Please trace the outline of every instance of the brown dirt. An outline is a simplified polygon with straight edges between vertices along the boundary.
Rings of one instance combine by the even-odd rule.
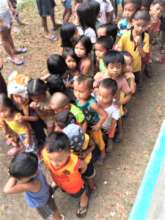
[[[96,182],[97,184],[97,190],[91,197],[91,199],[88,214],[85,219],[89,220],[93,219],[98,220],[126,220],[133,204],[134,200],[146,166],[153,148],[161,124],[164,118],[165,106],[165,85],[165,73],[164,75],[165,66],[161,65],[153,64],[153,75],[151,79],[145,79],[143,91],[137,93],[133,99],[129,107],[129,116],[124,125],[124,139],[122,143],[114,146],[113,152],[109,154],[104,166],[97,168]],[[14,69],[34,77],[37,77],[47,72],[46,67],[46,59],[48,55],[59,51],[60,49],[59,43],[51,43],[42,37],[42,30],[40,30],[40,20],[34,7],[30,6],[23,9],[23,16],[28,24],[24,27],[21,27],[20,32],[14,34],[16,44],[20,46],[24,44],[29,50],[26,56],[25,54],[26,64],[21,67],[16,67],[9,63],[4,63],[4,71],[6,79],[10,72]],[[36,212],[27,208],[22,195],[11,195],[7,196],[3,194],[1,190],[0,195],[0,220],[23,220],[40,219]],[[69,197],[60,191],[58,190],[55,195],[58,207],[65,215],[67,220],[76,220],[75,213],[79,202],[74,199]],[[1,172],[0,183],[1,189],[2,189],[8,177],[7,174],[7,167],[8,161],[6,158],[6,153],[7,149],[1,137],[0,166]],[[57,17],[59,22],[61,17],[61,11],[58,5]],[[7,59],[3,52],[4,61]]]

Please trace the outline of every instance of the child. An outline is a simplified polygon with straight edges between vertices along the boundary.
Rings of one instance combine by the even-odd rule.
[[[0,94],[0,118],[1,122],[3,125],[4,132],[8,142],[13,145],[13,148],[8,151],[8,156],[12,156],[23,150],[28,151],[32,151],[37,152],[38,148],[37,142],[35,137],[29,124],[28,123],[21,120],[22,115],[18,112],[11,99],[9,99],[6,95],[2,94]]]
[[[105,158],[105,143],[104,143],[102,134],[101,129],[102,125],[106,119],[107,115],[105,111],[98,105],[95,99],[91,96],[93,85],[93,80],[86,76],[82,75],[78,77],[77,77],[74,82],[74,93],[77,100],[76,101],[77,106],[82,109],[85,115],[87,122],[88,126],[88,130],[90,131],[91,136],[95,142],[98,146],[100,151],[100,159],[102,162]]]
[[[75,105],[70,103],[69,98],[63,93],[58,92],[52,95],[49,105],[52,110],[56,115],[56,118],[58,114],[61,118],[67,117],[68,123],[72,123],[76,122],[78,124],[82,127],[85,132],[86,130],[86,122],[85,117],[83,113],[80,108],[79,108]]]
[[[98,37],[95,45],[95,54],[98,67],[99,71],[101,72],[105,72],[106,70],[106,68],[104,64],[103,59],[104,55],[111,49],[112,49],[113,45],[113,39],[110,37],[100,37],[99,39]]]
[[[28,93],[29,96],[32,101],[30,104],[30,107],[35,110],[41,119],[45,122],[47,129],[48,133],[49,132],[53,131],[53,121],[52,123],[53,117],[53,113],[50,108],[49,106],[49,102],[51,97],[47,90],[47,86],[46,85],[42,80],[38,79],[34,80],[35,79],[31,79],[28,83],[27,87]]]
[[[54,220],[60,220],[64,219],[64,216],[60,215],[53,198],[52,197],[50,193],[50,187],[47,182],[45,177],[42,172],[42,171],[38,166],[38,161],[37,156],[31,153],[23,152],[15,156],[12,160],[9,167],[9,173],[10,177],[4,188],[4,193],[9,194],[13,194],[22,193],[23,191],[26,202],[30,209],[31,208],[35,208],[43,219],[47,219],[52,215]]]
[[[117,33],[118,29],[116,24],[108,23],[109,24],[100,25],[97,29],[97,36],[100,37],[104,37],[102,36],[108,37],[112,37],[113,39],[113,43],[115,43],[117,35]]]
[[[50,40],[54,40],[57,38],[54,35],[50,34],[49,30],[48,29],[47,20],[47,16],[50,16],[52,22],[53,28],[53,30],[56,30],[56,24],[55,20],[54,11],[55,4],[54,0],[46,0],[48,1],[42,0],[38,0],[36,1],[37,3],[38,11],[40,16],[42,20],[42,25],[44,30],[45,36],[45,37]]]
[[[65,60],[65,62],[67,66],[67,70],[63,78],[65,83],[65,86],[68,88],[73,89],[73,83],[74,77],[78,76],[80,74],[78,70],[78,66],[79,60],[78,58],[72,49],[67,49],[69,50],[64,51],[63,56]]]
[[[24,25],[24,24],[20,19],[19,13],[17,9],[17,0],[9,0],[10,4],[11,4],[13,9],[15,9],[13,13],[14,14],[12,14],[16,21],[19,25]]]
[[[79,207],[77,211],[77,217],[85,217],[87,212],[89,200],[89,190],[88,186],[84,181],[82,178],[82,174],[86,169],[86,164],[82,161],[80,161],[76,155],[72,153],[70,153],[70,143],[69,139],[66,134],[65,134],[61,132],[54,132],[49,135],[47,139],[46,147],[43,151],[42,153],[44,162],[46,166],[50,172],[53,180],[57,186],[61,188],[62,190],[73,197],[78,198],[80,198]]]
[[[6,83],[2,75],[1,71],[3,68],[3,62],[1,58],[0,61],[0,93],[8,94],[7,93],[7,88]]]
[[[96,12],[95,7],[93,7],[93,5],[88,2],[82,2],[84,3],[80,4],[77,10],[77,13],[79,22],[78,31],[80,36],[83,35],[89,37],[93,45],[96,41],[96,34],[95,29],[96,21],[98,14]]]
[[[92,61],[89,55],[90,55],[90,53],[92,49],[92,44],[89,37],[83,36],[81,36],[77,41],[74,48],[75,53],[80,60],[79,63],[79,67],[80,73],[86,75],[90,74],[90,72],[92,65]]]
[[[123,13],[122,18],[118,23],[118,27],[119,31],[118,32],[118,36],[121,37],[124,33],[125,31],[130,29],[132,26],[132,19],[135,13],[140,7],[140,5],[138,1],[136,0],[126,0],[125,2],[124,0]]]
[[[134,16],[132,21],[133,29],[126,32],[120,39],[117,44],[117,47],[122,51],[128,51],[131,55],[133,58],[133,72],[135,76],[136,83],[140,83],[141,86],[142,80],[141,72],[142,68],[142,61],[141,63],[142,58],[146,56],[146,54],[150,52],[149,43],[149,35],[145,32],[143,35],[144,30],[149,23],[150,19],[148,12],[144,11],[137,11]]]
[[[128,82],[129,86],[131,90],[131,93],[134,94],[136,90],[135,75],[134,77],[132,65],[133,63],[133,59],[130,53],[126,51],[122,51],[122,53],[124,57],[124,63],[125,61],[123,71],[124,71],[124,75]]]
[[[100,11],[99,15],[97,19],[99,21],[100,25],[108,23],[113,21],[113,7],[111,3],[111,1],[105,0],[106,1],[102,0],[96,0],[100,5]]]
[[[62,25],[60,30],[61,44],[62,47],[64,51],[65,49],[66,48],[73,48],[74,46],[75,41],[78,35],[78,33],[76,25],[75,25],[71,23],[66,23]]]
[[[64,7],[63,18],[63,23],[67,23],[69,20],[72,14],[72,0],[63,0],[62,2]]]
[[[160,49],[159,54],[160,52],[159,56],[156,60],[157,62],[161,64],[165,64],[165,5],[164,7],[164,11],[161,17],[160,32]]]
[[[55,122],[56,126],[55,127],[55,131],[63,131],[68,137],[70,141],[71,149],[71,151],[75,153],[79,158],[80,159],[84,161],[87,165],[87,169],[83,175],[87,180],[91,190],[95,191],[96,190],[96,186],[93,178],[95,175],[95,169],[93,164],[92,155],[92,151],[93,151],[95,147],[94,143],[90,140],[89,136],[85,133],[79,125],[72,123],[68,122],[68,121],[67,117],[59,117],[59,113],[55,118]]]
[[[107,112],[108,116],[106,120],[102,126],[103,131],[105,135],[107,144],[107,148],[112,148],[111,145],[111,139],[114,138],[118,121],[120,118],[120,111],[119,107],[114,101],[115,97],[117,93],[117,82],[109,78],[106,79],[102,80],[99,86],[97,94],[97,100],[99,105]]]
[[[40,149],[43,145],[45,141],[45,134],[44,130],[45,126],[44,122],[41,120],[35,111],[35,110],[30,107],[30,101],[28,95],[27,89],[27,85],[29,80],[29,77],[26,76],[15,71],[12,73],[11,73],[8,79],[8,84],[7,86],[9,98],[10,96],[12,100],[13,100],[20,112],[24,115],[20,116],[20,120],[23,122],[29,122],[34,132],[36,138],[38,142],[38,146]]]

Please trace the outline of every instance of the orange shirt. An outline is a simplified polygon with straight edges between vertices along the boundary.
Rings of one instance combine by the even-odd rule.
[[[84,186],[84,182],[79,171],[79,167],[80,161],[78,158],[76,154],[71,153],[66,163],[62,165],[63,166],[57,168],[53,166],[53,165],[49,159],[48,154],[46,149],[44,149],[42,153],[43,159],[45,164],[49,170],[54,181],[61,189],[70,194],[75,194],[79,192]]]

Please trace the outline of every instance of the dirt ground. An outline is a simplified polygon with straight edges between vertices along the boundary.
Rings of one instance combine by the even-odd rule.
[[[115,145],[113,151],[109,154],[104,166],[97,168],[96,182],[97,184],[97,191],[92,194],[90,202],[88,214],[85,220],[125,220],[127,219],[133,203],[146,166],[153,148],[161,124],[165,115],[165,86],[165,65],[153,64],[153,74],[151,79],[145,79],[142,91],[138,92],[132,101],[129,107],[129,116],[124,125],[124,138],[121,144]],[[16,67],[6,61],[6,54],[3,53],[3,50],[0,46],[0,52],[4,59],[4,76],[7,77],[14,68],[19,71],[34,77],[37,77],[46,73],[46,59],[49,54],[59,52],[60,49],[59,42],[52,43],[43,38],[40,26],[40,20],[33,5],[29,5],[29,7],[23,8],[22,16],[27,25],[18,29],[18,27],[15,28],[15,41],[17,45],[28,47],[28,52],[25,57],[26,61],[25,65],[21,67]],[[7,196],[2,193],[2,189],[7,179],[7,169],[8,161],[6,157],[7,148],[1,137],[0,164],[1,173],[0,178],[0,220],[25,220],[40,219],[36,212],[27,208],[22,195],[11,195]],[[58,190],[55,194],[57,204],[62,213],[66,216],[66,220],[76,220],[75,212],[78,206],[78,201],[66,195]],[[57,11],[57,21],[61,20],[61,13]],[[59,4],[57,8],[59,9]]]

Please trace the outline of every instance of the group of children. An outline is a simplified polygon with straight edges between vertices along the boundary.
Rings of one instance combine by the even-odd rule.
[[[73,197],[79,198],[79,206],[76,213],[78,217],[84,217],[88,209],[90,194],[97,189],[94,179],[96,172],[96,164],[104,165],[108,152],[112,150],[113,143],[119,143],[123,137],[122,127],[124,119],[128,116],[127,106],[135,92],[142,88],[144,75],[149,76],[148,67],[152,60],[152,48],[161,30],[161,44],[159,62],[164,63],[164,42],[164,25],[165,2],[161,0],[146,1],[140,0],[128,0],[111,2],[107,0],[88,0],[84,1],[77,1],[73,10],[73,23],[64,23],[60,30],[62,54],[53,54],[48,57],[47,62],[48,74],[35,80],[15,71],[8,77],[7,90],[4,80],[0,78],[3,88],[0,95],[0,125],[4,133],[7,145],[11,146],[7,156],[13,157],[9,166],[9,173],[10,177],[4,188],[4,193],[17,193],[24,192],[28,206],[37,209],[41,216],[45,219],[52,215],[55,220],[64,219],[58,210],[53,199],[54,187],[49,185],[43,173],[42,162],[50,172],[54,185]],[[0,63],[1,70],[3,65]]]

